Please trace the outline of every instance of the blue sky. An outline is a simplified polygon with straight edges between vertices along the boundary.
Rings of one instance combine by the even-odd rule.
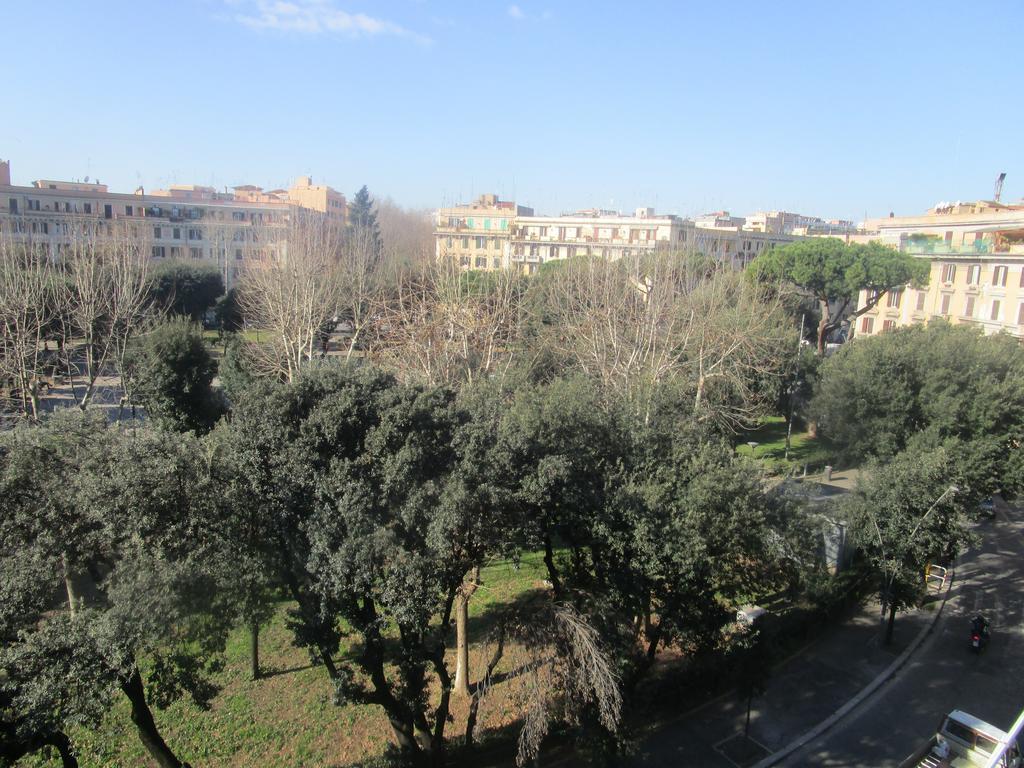
[[[688,215],[725,207],[738,214],[771,207],[841,218],[920,212],[940,200],[988,198],[997,172],[1008,172],[1004,200],[1024,198],[1024,102],[1019,58],[1024,2],[659,2],[432,0],[70,0],[36,3],[0,0],[7,71],[0,108],[0,157],[11,160],[15,184],[42,178],[98,178],[120,192],[175,183],[283,185],[306,172],[350,195],[362,184],[405,205],[432,208],[491,190],[547,213],[592,206],[628,209],[642,205]]]

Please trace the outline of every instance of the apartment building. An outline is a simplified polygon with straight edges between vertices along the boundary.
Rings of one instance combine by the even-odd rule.
[[[512,202],[500,200],[496,194],[483,194],[473,202],[440,209],[437,214],[435,225],[435,254],[438,259],[445,258],[456,260],[460,266],[466,269],[492,270],[505,268],[509,265],[511,239],[514,222],[518,216],[533,216],[533,209]]]
[[[549,261],[582,256],[596,256],[613,260],[660,248],[685,248],[688,242],[691,227],[684,226],[685,221],[675,216],[656,216],[651,208],[637,209],[633,216],[624,216],[617,212],[602,210],[586,210],[560,216],[526,216],[517,218],[513,227],[509,265],[528,274],[535,272],[539,265]]]
[[[146,194],[140,187],[132,194],[111,192],[104,183],[83,181],[36,180],[29,186],[11,185],[9,162],[0,163],[0,229],[3,233],[47,251],[54,260],[81,233],[124,234],[142,241],[154,259],[198,259],[218,265],[227,286],[231,286],[238,278],[247,260],[262,258],[284,246],[287,221],[297,210],[308,210],[344,223],[346,207],[344,196],[329,187],[314,186],[310,177],[302,177],[288,190],[265,192],[259,187],[243,186],[222,193],[206,186],[182,185]]]
[[[940,204],[921,216],[897,217],[870,220],[864,224],[882,242],[930,262],[930,283],[923,291],[908,287],[885,296],[878,307],[859,317],[855,331],[859,335],[871,335],[904,325],[942,318],[954,323],[973,324],[987,333],[1005,332],[1024,339],[1024,205],[1008,205],[987,201],[971,203]],[[862,291],[858,305],[862,309],[871,297]]]
[[[695,225],[700,228],[724,228],[733,227],[739,229],[743,228],[746,221],[745,217],[733,216],[727,211],[723,210],[700,215],[694,219]]]
[[[852,221],[834,219],[828,220],[785,211],[760,211],[746,217],[742,226],[747,231],[770,234],[802,236],[842,235],[856,232],[856,227]]]
[[[631,215],[603,209],[590,209],[557,216],[537,216],[531,209],[500,201],[493,195],[484,195],[472,204],[441,209],[438,213],[435,236],[437,258],[455,258],[464,269],[516,269],[530,275],[546,262],[578,256],[593,256],[616,259],[658,249],[684,250],[706,254],[742,267],[764,249],[779,243],[792,241],[793,237],[744,232],[737,227],[696,226],[694,222],[674,215],[656,214],[653,208],[639,208]]]

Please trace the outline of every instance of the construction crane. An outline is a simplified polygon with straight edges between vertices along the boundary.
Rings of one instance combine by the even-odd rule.
[[[993,198],[996,203],[1000,202],[1001,195],[1006,175],[1006,172],[1001,172],[996,178],[994,190],[994,196]]]

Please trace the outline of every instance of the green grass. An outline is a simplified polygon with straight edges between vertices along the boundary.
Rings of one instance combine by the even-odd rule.
[[[751,456],[763,462],[769,470],[780,473],[808,465],[809,469],[817,468],[832,461],[833,452],[827,442],[804,431],[794,430],[791,437],[791,445],[788,461],[785,454],[785,445],[787,425],[782,416],[767,417],[758,428],[739,435],[737,450],[737,454]],[[746,444],[750,442],[759,443],[753,450]]]
[[[261,663],[266,677],[254,682],[249,679],[249,634],[240,628],[230,634],[225,652],[225,667],[215,678],[221,689],[208,712],[182,700],[154,715],[167,742],[180,758],[202,768],[312,766],[332,768],[365,765],[384,752],[392,736],[381,707],[351,704],[336,707],[331,701],[332,688],[323,667],[310,667],[306,651],[291,646],[291,635],[284,623],[289,602],[282,602],[268,625],[260,632]],[[481,585],[470,602],[470,673],[479,674],[493,650],[488,633],[500,608],[543,588],[546,575],[541,553],[527,553],[519,562],[495,561],[481,570]],[[103,722],[95,730],[75,729],[70,733],[82,768],[124,768],[155,765],[142,747],[123,696],[117,695]],[[508,725],[519,717],[514,682],[497,685],[481,708],[479,736]],[[465,724],[466,702],[455,699],[448,734],[457,739]],[[19,767],[59,768],[59,758],[38,753],[17,763]],[[499,671],[510,670],[523,663],[518,648],[509,648]],[[341,656],[349,651],[354,638],[342,640]],[[448,667],[454,671],[454,639]]]

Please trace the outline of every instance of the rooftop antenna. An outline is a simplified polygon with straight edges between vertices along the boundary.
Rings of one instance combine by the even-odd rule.
[[[993,198],[994,202],[1000,202],[1004,182],[1006,176],[1006,172],[1001,172],[996,179],[994,189],[994,196]]]

